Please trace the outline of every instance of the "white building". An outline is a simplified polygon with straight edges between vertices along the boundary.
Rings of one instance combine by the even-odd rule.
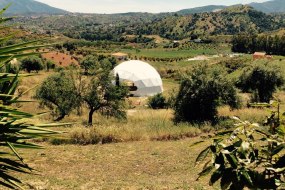
[[[127,61],[120,64],[116,67],[115,67],[113,71],[115,76],[116,75],[118,74],[121,82],[123,82],[132,83],[133,87],[134,90],[130,92],[135,96],[150,96],[163,92],[163,89],[162,80],[159,74],[154,67],[145,62],[137,60],[130,60],[132,61]]]

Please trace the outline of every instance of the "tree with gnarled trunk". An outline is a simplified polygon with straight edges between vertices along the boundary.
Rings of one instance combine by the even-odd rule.
[[[88,121],[88,125],[92,125],[93,121],[93,116],[94,112],[100,110],[103,115],[112,116],[119,118],[125,118],[126,116],[124,109],[123,111],[124,105],[124,100],[127,94],[127,89],[119,84],[115,85],[111,83],[113,78],[110,74],[110,70],[106,70],[98,74],[92,78],[86,86],[87,86],[84,91],[82,95],[82,100],[86,103],[89,110]]]
[[[66,115],[68,115],[76,108],[80,106],[81,99],[78,91],[76,87],[76,82],[74,78],[72,77],[72,73],[67,71],[66,72],[62,72],[54,74],[48,77],[37,90],[36,94],[36,98],[40,100],[40,104],[47,107],[53,111],[53,115],[57,116],[56,120],[54,121],[59,121],[63,119]]]

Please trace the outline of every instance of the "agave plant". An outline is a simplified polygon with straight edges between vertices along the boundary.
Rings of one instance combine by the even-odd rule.
[[[19,74],[0,73],[0,146],[2,146],[0,153],[0,185],[13,189],[22,189],[22,181],[16,177],[15,174],[20,173],[31,173],[32,169],[26,164],[17,149],[28,148],[41,148],[38,145],[30,143],[30,139],[41,137],[57,133],[57,132],[47,129],[46,127],[54,126],[57,124],[43,124],[35,125],[29,122],[29,119],[33,118],[34,115],[20,111],[11,105],[15,103],[24,102],[26,101],[21,101],[19,96],[15,96],[15,92],[19,81],[19,77],[24,76]],[[0,46],[0,68],[2,68],[9,63],[11,59],[36,54],[32,51],[43,46],[44,45],[38,45],[39,41],[32,41],[8,46]],[[12,37],[10,35],[0,38],[0,45]],[[0,24],[2,24],[11,18],[0,18]],[[0,11],[1,16],[8,7],[9,5]],[[1,27],[0,30],[4,30],[8,27]]]
[[[243,121],[236,117],[233,118],[238,122],[233,130],[225,131],[217,134],[217,136],[213,139],[213,143],[201,152],[196,159],[196,164],[205,163],[202,172],[200,172],[198,179],[201,177],[211,173],[210,181],[209,184],[212,185],[220,180],[221,189],[225,190],[228,189],[241,190],[246,187],[252,189],[284,189],[285,185],[285,156],[284,121],[280,112],[279,102],[273,100],[270,104],[257,104],[252,106],[263,107],[274,107],[274,109],[263,126],[255,123],[251,123],[247,121]]]

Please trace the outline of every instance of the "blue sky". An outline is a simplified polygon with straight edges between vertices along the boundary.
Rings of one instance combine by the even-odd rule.
[[[214,0],[36,0],[48,4],[52,6],[64,9],[73,12],[98,13],[110,13],[133,12],[151,12],[156,13],[160,12],[177,11],[182,9],[195,7],[207,5],[225,5],[242,4],[246,4],[252,2],[264,2],[267,0],[218,0],[220,1]]]

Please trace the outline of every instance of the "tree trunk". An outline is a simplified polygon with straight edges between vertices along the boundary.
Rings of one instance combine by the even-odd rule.
[[[60,121],[65,117],[64,113],[63,115],[61,115],[56,119],[53,121]]]
[[[88,125],[91,126],[92,126],[93,120],[93,115],[95,111],[94,109],[90,109],[89,114]]]

